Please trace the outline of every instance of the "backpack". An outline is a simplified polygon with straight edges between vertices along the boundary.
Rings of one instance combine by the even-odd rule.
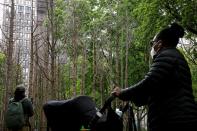
[[[25,98],[19,101],[14,101],[13,98],[10,101],[9,105],[8,103],[8,108],[6,113],[6,117],[5,119],[6,125],[8,129],[18,129],[22,128],[25,124],[25,118],[23,108],[22,102],[26,99]]]

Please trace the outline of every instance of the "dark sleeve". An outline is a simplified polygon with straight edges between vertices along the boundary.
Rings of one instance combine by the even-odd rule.
[[[151,94],[151,93],[155,92],[160,93],[158,92],[162,90],[160,88],[159,90],[159,85],[163,83],[166,78],[167,77],[169,76],[173,69],[174,62],[174,58],[164,54],[161,54],[154,59],[153,63],[150,68],[149,72],[145,75],[144,79],[139,82],[136,84],[128,88],[122,90],[120,94],[119,98],[125,101],[130,100],[132,101],[138,106],[146,105],[149,97]]]
[[[27,98],[24,102],[24,113],[28,115],[29,117],[33,116],[34,113],[33,108],[32,102],[28,99]]]

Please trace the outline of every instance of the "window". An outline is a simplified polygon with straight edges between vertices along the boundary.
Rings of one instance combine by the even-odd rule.
[[[26,10],[25,8],[26,13],[30,13],[31,11],[31,7],[27,6],[26,5]]]
[[[22,22],[21,18],[19,21],[19,25],[22,25],[23,20]]]
[[[5,0],[5,3],[9,3],[9,0]]]
[[[23,32],[23,28],[24,27],[20,26],[20,31]]]
[[[9,10],[6,10],[6,16],[8,19],[10,14]]]
[[[19,0],[19,3],[22,4],[23,4],[23,0]]]
[[[18,15],[19,18],[22,19],[24,18],[24,14],[21,12],[19,12]]]
[[[27,34],[27,38],[30,39],[30,34]]]
[[[28,32],[32,29],[30,27],[26,26],[25,29],[26,32]]]
[[[26,13],[25,15],[26,19],[30,19],[30,13]]]
[[[25,34],[25,38],[28,39],[29,39],[29,34]]]
[[[19,40],[15,40],[17,41],[14,43],[18,44],[19,42]]]
[[[29,44],[31,42],[28,40],[26,40],[26,43]]]
[[[19,4],[18,9],[18,11],[21,12],[25,11],[24,10],[24,6],[20,6]]]
[[[22,37],[22,33],[18,33],[20,38]],[[20,44],[20,39],[19,42]]]
[[[24,41],[20,39],[19,42],[19,44],[22,44],[23,42]],[[22,34],[21,32],[20,34]]]
[[[27,25],[31,25],[31,21],[29,20],[25,21],[27,22]]]
[[[31,5],[31,1],[30,0],[26,0],[26,5]]]

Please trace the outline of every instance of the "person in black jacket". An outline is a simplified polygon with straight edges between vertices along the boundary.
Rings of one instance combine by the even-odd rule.
[[[179,42],[179,38],[182,38],[184,35],[184,30],[181,26],[174,22],[171,26],[165,28],[158,33],[155,37],[151,43],[152,51],[151,49],[151,54],[153,61],[149,71],[141,81],[134,85],[130,87],[125,89],[121,89],[116,86],[112,93],[114,94],[122,100],[130,100],[138,106],[147,105],[148,109],[148,127],[149,131],[197,131],[197,106],[195,102],[192,90],[192,83],[190,69],[187,62],[184,57],[176,47]]]
[[[21,101],[22,99],[22,103],[25,119],[25,124],[23,128],[21,129],[13,129],[13,131],[27,131],[31,130],[31,126],[29,120],[29,118],[33,116],[34,112],[33,113],[33,108],[31,100],[26,97],[25,92],[25,87],[21,84],[22,85],[18,85],[15,90],[14,95],[14,99],[12,100],[17,101]]]

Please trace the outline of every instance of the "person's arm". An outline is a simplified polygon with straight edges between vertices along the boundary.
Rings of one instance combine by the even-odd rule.
[[[34,116],[32,115],[34,114],[32,102],[28,99],[27,104],[27,113],[28,117]]]
[[[175,58],[169,56],[164,54],[160,54],[160,55],[156,57],[151,66],[149,71],[146,75],[145,78],[136,84],[128,88],[124,89],[122,89],[118,97],[123,100],[127,101],[128,100],[132,100],[135,104],[140,106],[143,105],[147,104],[148,96],[149,98],[150,94],[155,92],[160,93],[158,92],[162,89],[159,89],[159,85],[163,83],[167,76],[168,77],[169,77],[171,72],[173,71],[174,63]]]

